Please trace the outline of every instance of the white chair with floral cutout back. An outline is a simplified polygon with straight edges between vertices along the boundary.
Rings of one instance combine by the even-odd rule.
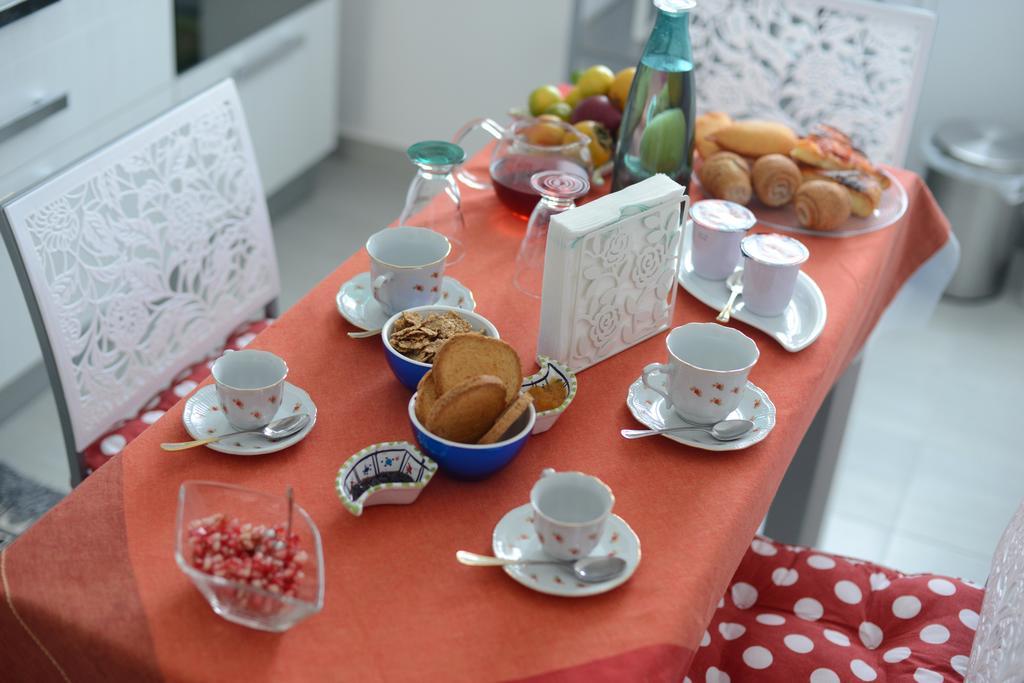
[[[697,83],[698,112],[724,111],[736,118],[762,118],[780,121],[803,133],[816,123],[829,123],[849,133],[861,149],[876,162],[902,165],[905,160],[935,24],[935,16],[926,10],[858,0],[701,0],[692,14],[691,35]]]
[[[268,323],[251,321],[272,315],[280,285],[269,216],[249,134],[234,82],[227,80],[202,93],[2,205],[0,225],[34,321],[57,402],[70,463],[72,485],[115,453],[207,375],[209,362],[225,348],[240,348]]]

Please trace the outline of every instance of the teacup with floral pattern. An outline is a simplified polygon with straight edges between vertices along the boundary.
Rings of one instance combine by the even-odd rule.
[[[279,409],[288,368],[284,360],[269,351],[247,350],[229,351],[215,361],[212,368],[212,374],[221,406],[228,421],[239,430],[257,430],[268,424]]]

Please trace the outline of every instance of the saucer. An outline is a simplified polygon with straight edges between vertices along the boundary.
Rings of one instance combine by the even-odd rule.
[[[351,324],[364,330],[380,330],[391,316],[386,314],[372,294],[370,283],[370,272],[363,272],[343,284],[336,295],[336,303],[339,313]],[[452,306],[472,312],[475,308],[475,301],[471,291],[454,278],[447,276],[443,277],[441,298],[435,303]]]
[[[734,441],[723,442],[715,439],[708,433],[695,430],[661,435],[671,440],[700,449],[715,451],[728,451],[745,449],[763,440],[776,424],[776,409],[764,391],[748,381],[738,408],[729,414],[726,419],[747,419],[755,422],[754,430],[743,437]],[[664,397],[644,385],[639,377],[629,388],[626,403],[634,417],[650,429],[660,429],[677,426],[681,427],[689,425],[673,409],[667,406]],[[656,375],[650,379],[660,389],[664,388],[665,377]]]
[[[308,413],[312,419],[305,428],[287,438],[272,442],[258,434],[246,434],[205,445],[209,449],[228,454],[249,456],[276,452],[288,448],[305,438],[313,428],[316,421],[317,409],[309,395],[303,390],[285,381],[281,406],[273,419],[279,419],[293,413]],[[211,384],[201,388],[187,400],[183,414],[183,422],[186,430],[193,439],[201,439],[238,430],[227,421],[219,402],[215,385]]]
[[[603,535],[591,555],[618,555],[626,561],[627,565],[623,573],[614,579],[605,582],[590,584],[579,581],[567,568],[555,565],[512,565],[503,567],[504,571],[516,581],[530,589],[547,594],[566,597],[584,597],[607,592],[625,583],[634,573],[641,559],[640,542],[635,533],[621,517],[611,514],[608,519]],[[492,538],[492,546],[495,557],[511,559],[552,559],[543,553],[534,529],[531,504],[527,503],[511,510],[496,525]]]
[[[746,309],[742,294],[738,298],[732,310],[732,317],[748,324],[770,335],[788,351],[795,352],[802,350],[815,341],[823,331],[827,316],[826,302],[820,288],[808,274],[799,271],[793,298],[780,316],[766,317],[755,314]],[[727,302],[730,292],[725,282],[705,279],[697,275],[693,269],[691,242],[692,227],[688,224],[684,238],[683,256],[680,261],[679,284],[698,300],[716,311],[721,310]]]

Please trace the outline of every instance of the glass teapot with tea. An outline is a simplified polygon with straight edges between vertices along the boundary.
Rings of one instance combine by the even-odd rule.
[[[515,213],[524,218],[528,218],[541,197],[530,182],[534,174],[541,171],[556,171],[573,173],[587,180],[594,170],[589,148],[590,138],[566,122],[546,119],[522,118],[504,126],[489,118],[471,120],[457,132],[453,139],[459,145],[472,132],[480,129],[496,139],[489,161],[490,182],[480,178],[464,167],[460,168],[458,177],[465,185],[478,189],[493,188],[498,198]]]

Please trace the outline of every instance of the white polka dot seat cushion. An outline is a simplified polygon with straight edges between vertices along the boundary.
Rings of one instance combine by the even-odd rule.
[[[985,591],[962,580],[932,575],[909,575],[865,562],[781,544],[756,536],[741,563],[725,596],[719,603],[686,678],[686,683],[723,683],[764,680],[821,683],[856,681],[901,681],[924,683],[963,681]]]
[[[85,451],[86,474],[93,472],[122,450],[128,443],[148,427],[162,417],[164,413],[182,398],[188,395],[205,379],[209,376],[212,363],[226,350],[239,350],[247,345],[273,321],[271,320],[260,320],[247,323],[234,331],[230,336],[222,349],[217,349],[210,353],[206,360],[187,368],[177,375],[173,383],[155,396],[135,415],[120,422],[113,428],[87,447]]]

